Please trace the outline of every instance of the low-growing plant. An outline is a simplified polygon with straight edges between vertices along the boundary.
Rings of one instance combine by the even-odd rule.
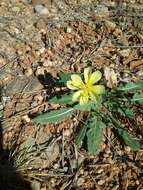
[[[134,104],[143,104],[143,81],[135,82],[137,83],[131,82],[125,85],[121,84],[115,89],[111,89],[105,88],[104,84],[94,84],[99,82],[102,78],[102,74],[99,70],[92,73],[91,67],[84,69],[84,74],[70,74],[60,73],[58,81],[54,79],[55,85],[61,86],[65,86],[66,90],[64,89],[63,95],[57,95],[50,99],[48,102],[52,104],[60,104],[64,106],[58,110],[53,110],[39,115],[34,118],[34,122],[43,124],[59,122],[70,116],[78,110],[87,113],[86,120],[78,133],[76,134],[75,141],[78,147],[81,147],[85,138],[87,138],[87,147],[90,154],[97,154],[100,150],[100,146],[103,138],[103,128],[114,127],[118,134],[125,143],[127,145],[133,150],[135,151],[139,150],[140,146],[134,139],[134,137],[125,130],[118,119],[124,117],[132,120],[134,117],[134,113],[132,108]]]

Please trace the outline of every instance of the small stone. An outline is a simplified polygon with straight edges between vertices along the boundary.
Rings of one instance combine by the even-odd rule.
[[[31,120],[28,115],[26,115],[21,118],[28,123],[31,121]]]
[[[39,53],[41,54],[44,53],[45,49],[45,47],[43,47],[39,49]]]
[[[26,69],[24,73],[25,75],[29,77],[30,76],[34,73],[33,72],[31,68],[29,67],[27,68]]]
[[[103,185],[105,182],[105,180],[100,180],[99,182],[98,180],[98,185]]]
[[[34,101],[35,99],[40,105],[43,101],[43,97],[41,95],[37,95],[34,97]]]
[[[49,10],[43,5],[39,4],[40,5],[35,5],[34,10],[35,8],[35,12],[39,13],[41,15],[45,15],[49,14]]]
[[[72,28],[71,27],[67,27],[67,33],[71,33],[72,32]]]
[[[128,57],[131,51],[130,49],[123,49],[125,50],[121,50],[120,53],[122,57]]]
[[[46,70],[42,67],[38,67],[35,73],[37,75],[35,76],[44,75],[46,73],[44,71]]]
[[[53,61],[47,60],[43,63],[44,68],[45,67],[53,66],[54,65]]]
[[[100,174],[104,171],[102,168],[98,170],[97,173]]]

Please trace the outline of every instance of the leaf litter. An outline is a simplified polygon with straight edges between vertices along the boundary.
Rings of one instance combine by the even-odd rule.
[[[48,15],[40,15],[34,11],[34,2],[17,0],[13,1],[2,0],[0,3],[0,44],[1,48],[0,53],[0,75],[2,91],[1,98],[2,109],[0,109],[3,144],[3,149],[9,152],[9,159],[15,163],[16,170],[27,180],[31,182],[31,189],[83,189],[114,190],[127,189],[136,189],[141,190],[143,186],[142,180],[143,158],[142,142],[143,110],[142,106],[134,107],[136,115],[132,122],[122,120],[122,124],[132,132],[139,140],[141,144],[141,149],[137,152],[133,153],[128,147],[123,147],[121,143],[117,140],[111,128],[104,130],[104,141],[101,145],[101,151],[98,156],[91,156],[81,147],[80,151],[75,147],[74,140],[75,130],[80,128],[80,123],[85,121],[85,115],[75,112],[73,117],[56,124],[35,125],[31,120],[32,115],[48,111],[57,108],[49,106],[47,100],[55,90],[50,83],[50,76],[57,76],[59,71],[66,72],[81,72],[88,64],[94,68],[104,70],[108,88],[114,88],[120,81],[129,82],[134,82],[143,79],[143,68],[142,57],[143,53],[142,12],[142,1],[127,1],[122,2],[112,1],[94,1],[90,0],[82,1],[66,1],[62,0],[58,1],[45,1],[43,5],[48,8]],[[138,100],[137,98],[142,98],[141,94],[137,94],[134,98],[134,102]],[[11,182],[11,189],[17,189],[16,184]],[[31,84],[28,78],[35,82]],[[42,1],[34,1],[41,4]]]

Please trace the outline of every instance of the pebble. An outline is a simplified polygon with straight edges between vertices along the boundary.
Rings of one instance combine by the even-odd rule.
[[[121,50],[120,53],[122,57],[128,57],[131,51],[130,49],[123,49],[125,50]]]
[[[45,15],[49,14],[49,10],[43,5],[40,4],[36,5],[34,7],[35,12],[39,13],[41,15]]]
[[[28,115],[24,115],[22,118],[25,122],[29,123],[31,120]]]
[[[24,74],[29,77],[30,76],[33,74],[33,70],[29,67],[25,69]]]
[[[100,180],[99,182],[98,180],[98,185],[103,185],[105,182],[105,180]]]
[[[54,64],[54,62],[49,60],[46,60],[43,64],[44,67],[48,67],[51,66],[51,68]]]

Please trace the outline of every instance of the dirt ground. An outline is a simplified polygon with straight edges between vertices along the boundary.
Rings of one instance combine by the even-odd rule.
[[[84,149],[78,150],[74,142],[74,134],[80,119],[84,116],[81,114],[77,115],[75,119],[69,119],[55,125],[37,125],[32,122],[32,118],[39,113],[49,110],[50,106],[47,101],[53,91],[50,81],[49,76],[57,77],[59,71],[68,72],[82,72],[84,68],[90,65],[92,68],[101,70],[105,78],[106,85],[111,89],[116,86],[121,82],[136,81],[143,78],[143,0],[137,0],[62,0],[0,0],[0,80],[1,90],[0,113],[1,120],[0,139],[1,152],[0,153],[0,189],[7,190],[69,190],[143,190],[143,148],[142,144],[143,132],[143,107],[139,106],[136,110],[136,115],[133,121],[122,121],[123,126],[132,132],[141,145],[141,149],[137,152],[131,151],[129,147],[121,144],[114,134],[111,128],[105,129],[104,134],[104,143],[102,144],[101,151],[98,156],[92,156]],[[60,105],[52,105],[53,109],[57,109]],[[109,78],[112,74],[112,84]]]

